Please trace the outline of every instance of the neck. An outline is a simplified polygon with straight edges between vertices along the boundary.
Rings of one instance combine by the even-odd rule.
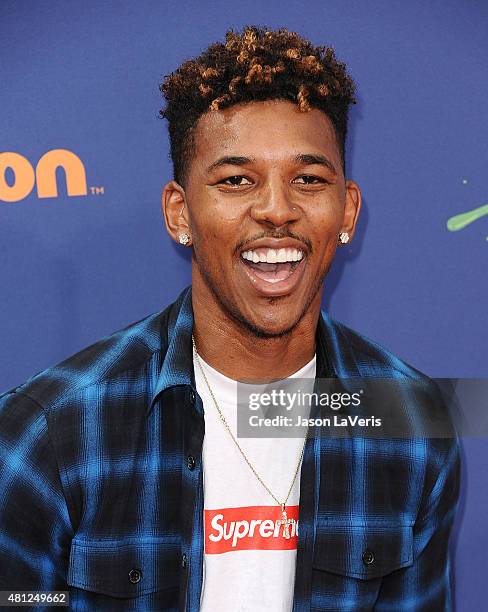
[[[192,290],[192,303],[194,318],[194,328],[193,332],[198,353],[211,367],[234,380],[253,382],[285,378],[296,372],[313,358],[315,351],[315,337],[317,324],[320,313],[320,291],[303,317],[289,333],[283,336],[270,338],[257,336],[226,312],[210,291],[199,291],[200,287],[194,284]]]

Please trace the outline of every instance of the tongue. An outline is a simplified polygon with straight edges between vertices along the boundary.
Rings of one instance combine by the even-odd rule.
[[[254,263],[246,262],[253,270],[258,277],[269,282],[276,282],[284,280],[288,278],[292,272],[292,262],[278,263]]]

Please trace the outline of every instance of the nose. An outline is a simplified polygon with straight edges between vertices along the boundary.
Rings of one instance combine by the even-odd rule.
[[[281,181],[269,182],[267,188],[256,196],[256,200],[251,207],[250,213],[252,218],[259,223],[269,225],[278,228],[299,219],[300,215],[300,207],[292,202],[292,195],[287,189],[285,184]]]

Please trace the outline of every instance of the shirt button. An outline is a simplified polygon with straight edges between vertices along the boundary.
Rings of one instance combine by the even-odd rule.
[[[129,581],[134,584],[136,584],[141,580],[142,574],[140,570],[136,569],[131,569],[128,575]]]
[[[196,463],[194,457],[191,455],[190,454],[187,458],[187,466],[190,471],[193,471],[195,467]]]
[[[195,394],[193,390],[191,390],[190,393],[190,400],[193,405],[195,404]]]
[[[372,551],[368,549],[363,552],[362,559],[364,564],[367,565],[371,565],[374,561],[375,557],[373,551]]]
[[[187,564],[187,555],[185,554],[183,554],[181,558],[181,564],[182,568],[186,568]]]

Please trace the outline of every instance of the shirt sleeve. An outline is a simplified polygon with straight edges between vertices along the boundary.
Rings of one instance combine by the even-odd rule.
[[[0,590],[67,590],[66,579],[70,545],[73,532],[60,478],[54,450],[50,439],[47,420],[43,408],[27,395],[15,390],[0,397]]]
[[[434,484],[423,498],[416,522],[413,528],[413,564],[384,577],[374,611],[407,611],[411,612],[450,611],[453,607],[450,579],[449,538],[457,508],[460,484],[460,460],[459,443],[457,438],[436,440],[432,454],[430,470],[434,470],[437,475],[434,479]]]

